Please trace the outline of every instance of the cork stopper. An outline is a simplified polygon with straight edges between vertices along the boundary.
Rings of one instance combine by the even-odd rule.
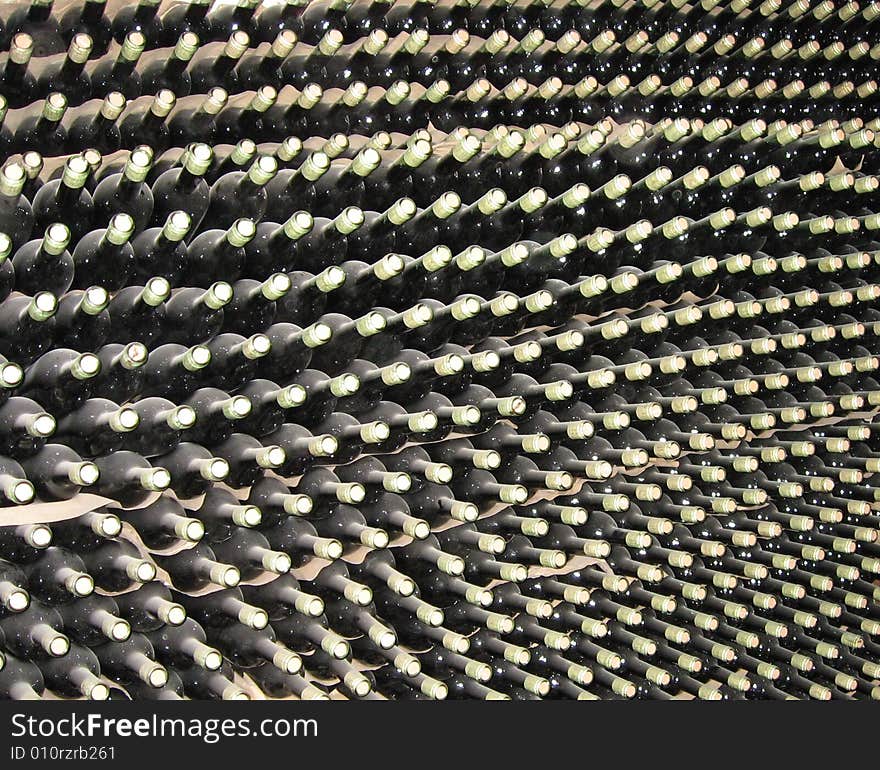
[[[260,86],[248,105],[248,109],[258,113],[265,112],[278,100],[278,92],[271,86]]]
[[[546,38],[544,32],[538,28],[533,28],[525,34],[519,43],[518,50],[528,54],[532,53],[540,47],[544,42]]]
[[[494,56],[506,47],[510,40],[509,34],[503,29],[500,28],[493,31],[482,47],[482,51]]]
[[[242,167],[251,162],[257,153],[257,147],[255,142],[249,138],[243,138],[235,144],[229,156],[229,160],[237,167]]]
[[[200,41],[197,35],[191,32],[184,32],[178,39],[172,53],[173,58],[182,61],[190,61],[198,49]]]
[[[91,54],[93,47],[93,40],[88,34],[82,33],[78,33],[73,36],[67,52],[67,58],[71,61],[78,64],[82,64],[86,62]]]
[[[449,38],[444,45],[444,49],[449,53],[454,55],[461,52],[470,42],[470,33],[465,29],[456,29],[450,34]]]
[[[239,247],[243,247],[252,240],[256,233],[256,226],[253,220],[246,218],[242,218],[233,223],[226,234],[226,239],[232,246]]]
[[[16,64],[25,65],[30,61],[34,51],[34,41],[30,34],[24,33],[18,33],[13,38],[11,42],[9,56],[10,61]]]
[[[636,89],[642,97],[647,97],[656,92],[662,85],[662,81],[657,75],[649,74],[636,86]]]
[[[538,86],[537,91],[538,96],[543,99],[548,101],[552,99],[560,93],[563,87],[563,83],[561,79],[555,76],[551,76],[544,81]]]
[[[250,44],[250,39],[246,32],[242,30],[235,30],[229,38],[223,50],[223,56],[227,58],[236,60],[241,58],[247,50]]]
[[[679,44],[680,36],[676,31],[669,31],[660,37],[654,45],[657,51],[662,54],[667,53],[675,48]]]
[[[213,150],[209,145],[202,143],[196,143],[189,146],[184,153],[182,160],[182,165],[184,169],[194,176],[203,176],[209,168],[213,159]]]
[[[269,353],[271,349],[271,341],[265,334],[257,333],[246,339],[242,344],[241,350],[243,355],[250,360],[256,360],[263,357]],[[264,295],[271,299],[271,288],[269,294],[264,290]],[[280,276],[287,277],[283,274],[277,274]]]
[[[132,150],[122,172],[126,179],[133,182],[142,182],[146,179],[153,164],[153,149],[146,145],[140,145]],[[182,214],[185,212],[178,212]]]
[[[81,189],[85,184],[88,178],[90,172],[90,168],[85,158],[81,155],[75,155],[70,157],[65,164],[62,176],[61,183],[65,186],[72,189]]]
[[[284,139],[279,145],[275,151],[274,155],[281,163],[288,163],[297,157],[302,152],[302,142],[298,137],[290,136]],[[325,153],[326,151],[326,146],[335,146],[335,143],[340,135],[336,134],[330,137],[325,145]],[[338,154],[344,151],[348,145],[346,136],[345,143],[339,150]]]
[[[273,156],[263,155],[257,158],[250,167],[247,173],[249,180],[256,186],[263,186],[269,182],[277,174],[278,168],[277,160]]]
[[[126,105],[126,99],[124,95],[116,91],[111,91],[104,99],[100,111],[101,116],[110,121],[115,121],[122,113]]]
[[[372,311],[362,316],[355,321],[355,326],[357,333],[364,337],[370,337],[384,330],[388,323],[387,319],[380,313]]]
[[[330,158],[324,153],[319,151],[310,154],[299,169],[300,174],[309,181],[315,181],[323,175],[330,167]]]
[[[630,35],[621,45],[630,53],[636,53],[646,47],[650,40],[648,33],[643,30],[638,30]]]
[[[641,121],[633,121],[625,126],[617,141],[621,147],[628,149],[632,147],[644,138],[646,132],[644,123]]]
[[[23,166],[16,162],[11,162],[3,168],[0,174],[0,193],[4,196],[15,198],[21,194],[27,177]],[[11,250],[11,241],[9,241],[9,247]]]
[[[410,33],[403,44],[402,49],[411,56],[415,56],[428,44],[430,37],[428,31],[422,28],[417,28]]]
[[[431,84],[426,90],[423,96],[425,100],[433,104],[439,103],[448,96],[451,90],[451,85],[447,80],[441,79]]]
[[[314,223],[313,217],[308,212],[302,211],[297,211],[283,224],[283,229],[286,236],[293,241],[300,239],[312,230]]]
[[[150,107],[151,113],[157,117],[162,118],[166,117],[172,110],[176,104],[177,98],[173,91],[166,89],[161,89],[154,97]]]
[[[51,122],[60,122],[66,112],[68,105],[68,101],[65,95],[57,92],[53,92],[48,95],[43,105],[42,116],[47,120]]]
[[[713,50],[717,56],[724,56],[734,49],[736,42],[736,36],[729,34],[721,37],[713,46]]]
[[[597,35],[590,41],[589,46],[596,54],[600,54],[609,49],[616,41],[616,36],[614,32],[610,30],[604,30]]]
[[[379,165],[381,161],[381,157],[375,149],[371,147],[364,147],[355,157],[351,162],[349,168],[351,172],[361,177],[366,177],[374,171]]]
[[[52,223],[45,231],[42,244],[42,250],[47,254],[55,256],[63,253],[66,249],[71,237],[70,230],[66,225],[59,223]]]
[[[270,55],[277,60],[284,60],[293,50],[298,40],[297,34],[293,30],[287,29],[282,29],[275,38],[270,48]]]
[[[409,82],[402,80],[398,80],[388,87],[384,96],[385,101],[390,105],[395,106],[403,102],[410,94],[411,88]]]
[[[580,33],[574,29],[570,29],[563,33],[556,41],[555,48],[560,54],[565,55],[571,52],[581,43],[582,39]]]
[[[308,83],[303,88],[296,101],[297,106],[304,110],[309,110],[319,103],[323,95],[323,91],[322,87],[314,83]],[[360,103],[366,95],[368,90],[365,84],[358,81],[350,85],[342,100],[349,106],[353,107]]]
[[[364,41],[361,48],[363,52],[371,56],[376,56],[384,49],[388,42],[389,38],[387,32],[381,29],[373,29]]]
[[[363,81],[354,81],[347,88],[340,99],[341,103],[345,104],[348,108],[354,108],[366,98],[369,89]],[[305,88],[297,102],[302,108],[309,109],[315,105],[320,99],[322,89],[315,84],[309,84],[306,89],[310,87],[317,90],[317,98],[313,100],[308,100],[312,103],[307,104],[303,104],[303,100],[306,95]]]

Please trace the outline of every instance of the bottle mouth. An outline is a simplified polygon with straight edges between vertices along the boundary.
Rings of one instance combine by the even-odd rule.
[[[330,386],[331,392],[340,397],[350,396],[358,391],[361,384],[360,379],[354,373],[344,373],[332,379]]]
[[[94,354],[88,353],[84,353],[75,361],[70,372],[78,379],[88,379],[93,377],[99,373],[100,369],[100,360]]]
[[[250,615],[248,624],[253,628],[259,630],[267,627],[269,621],[268,614],[263,610],[256,610]]]
[[[171,477],[169,472],[165,468],[157,467],[151,469],[146,476],[144,486],[151,491],[155,491],[159,492],[163,491],[169,487],[171,482]]]
[[[9,490],[7,495],[11,501],[17,504],[25,504],[31,502],[35,495],[35,491],[31,482],[24,480],[14,481]]]
[[[222,458],[213,458],[207,465],[207,480],[212,481],[220,481],[226,478],[230,471],[229,462]]]
[[[159,305],[171,294],[171,288],[169,282],[164,277],[156,276],[148,280],[145,286],[145,301],[151,305]]]
[[[444,621],[444,614],[440,609],[432,608],[427,613],[425,616],[424,622],[431,627],[439,627]]]
[[[409,474],[400,472],[392,475],[390,492],[391,491],[398,493],[404,493],[410,490],[412,485],[412,480]]]
[[[166,669],[157,663],[156,666],[146,675],[146,682],[152,687],[158,689],[164,687],[168,681],[168,673]]]
[[[123,407],[116,412],[111,419],[111,427],[118,432],[129,432],[138,427],[140,421],[138,413],[133,409],[127,407]]]
[[[372,528],[368,528],[363,534],[362,543],[371,548],[378,549],[382,549],[388,546],[389,540],[389,536],[384,530]]]
[[[246,396],[235,396],[229,401],[228,412],[228,416],[232,419],[242,419],[250,414],[252,407],[251,401]]]
[[[285,408],[294,408],[300,406],[306,402],[308,397],[308,392],[301,385],[293,384],[284,389],[277,398],[279,405]]]
[[[150,582],[156,578],[156,569],[150,562],[144,561],[140,561],[135,567],[131,574],[138,582],[145,583]]]
[[[223,661],[223,657],[219,651],[211,649],[203,654],[201,662],[203,667],[210,671],[217,671],[222,665]]]
[[[50,639],[46,650],[48,654],[54,657],[61,657],[67,654],[70,648],[70,642],[68,638],[63,635],[59,634]]]
[[[306,515],[312,511],[314,506],[313,501],[310,496],[299,494],[294,494],[285,499],[284,507],[285,511],[294,515]]]
[[[121,532],[122,526],[121,520],[116,515],[108,514],[101,519],[98,525],[98,527],[100,534],[108,538],[115,537]]]
[[[315,617],[320,616],[324,611],[324,602],[319,598],[315,597],[315,598],[310,599],[306,607],[306,614]]]
[[[254,334],[247,342],[245,354],[248,358],[256,359],[265,356],[270,352],[271,346],[271,342],[267,336],[263,334]]]
[[[366,496],[366,489],[362,484],[355,482],[354,483],[342,484],[337,488],[337,498],[342,502],[353,504],[362,503]]]
[[[233,514],[233,521],[240,526],[249,527],[256,527],[262,522],[262,515],[260,509],[255,506],[244,506],[243,509]]]
[[[264,568],[271,572],[281,575],[290,571],[292,564],[290,557],[284,553],[277,552],[269,554],[263,561]]]
[[[94,701],[104,701],[110,699],[110,690],[108,686],[101,682],[99,682],[92,685],[88,692],[87,699]]]
[[[13,590],[7,597],[4,602],[4,606],[10,611],[15,613],[24,611],[30,605],[30,597],[24,590]]]
[[[18,364],[10,363],[4,363],[0,369],[0,386],[8,388],[12,388],[18,386],[21,382],[23,378],[23,370]]]
[[[212,356],[209,348],[203,345],[196,345],[187,350],[185,363],[189,363],[194,369],[201,369],[208,365],[211,361]]]
[[[54,417],[47,413],[41,413],[32,420],[28,431],[31,435],[37,438],[44,438],[53,434],[56,428],[56,422]]]
[[[204,526],[201,521],[195,520],[191,520],[186,522],[182,533],[185,540],[192,543],[199,542],[204,537],[205,531]]]
[[[82,574],[77,576],[70,582],[69,589],[74,595],[80,597],[84,597],[93,593],[94,589],[94,582],[91,576]]]
[[[373,592],[368,586],[359,586],[356,590],[353,599],[355,604],[362,606],[367,606],[373,599]]]
[[[186,613],[184,608],[178,604],[174,604],[167,608],[164,613],[164,619],[167,624],[174,626],[181,626],[186,619]]]
[[[482,413],[478,407],[471,405],[459,407],[453,408],[452,419],[455,424],[465,426],[470,426],[478,424],[482,418]]]
[[[237,568],[229,566],[223,570],[223,574],[221,576],[221,584],[227,587],[234,587],[238,585],[240,581],[240,574]]]
[[[361,438],[366,443],[379,443],[386,440],[390,437],[390,427],[384,422],[377,421],[373,423],[364,425],[361,431]]]
[[[130,637],[131,629],[129,623],[123,620],[118,620],[112,624],[109,635],[112,640],[117,641],[124,641]]]

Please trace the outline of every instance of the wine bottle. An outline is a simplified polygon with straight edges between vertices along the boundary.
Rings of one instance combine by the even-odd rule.
[[[156,94],[167,88],[182,97],[192,92],[192,79],[187,67],[200,47],[199,31],[181,28],[178,38],[164,41],[174,48],[169,56],[164,54],[146,57],[140,72],[142,94]],[[165,26],[163,37],[176,30],[176,28]],[[193,7],[197,12],[200,6],[194,3]]]
[[[128,640],[104,645],[92,649],[99,660],[101,671],[123,685],[139,680],[154,688],[164,687],[168,680],[168,670],[155,660],[155,651],[147,638],[141,634],[133,634]]]
[[[110,699],[110,688],[100,680],[100,665],[96,656],[88,647],[72,644],[67,654],[60,658],[48,659],[40,663],[40,671],[47,686],[53,691],[69,697],[82,697],[94,701],[101,701]]]
[[[42,147],[59,147],[64,146],[67,134],[66,129],[61,123],[67,111],[68,101],[65,95],[59,92],[52,92],[46,96],[41,110],[38,115],[35,111],[30,110],[17,127],[14,136],[13,146],[19,151],[37,146]]]
[[[28,580],[28,589],[31,595],[50,605],[59,605],[69,603],[77,598],[90,595],[94,589],[94,580],[87,572],[81,557],[62,548],[44,546],[37,559],[24,567]]]
[[[5,165],[0,173],[0,205],[2,209],[0,216],[0,227],[10,241],[8,250],[17,249],[26,243],[34,226],[34,216],[30,202],[23,192],[27,179],[24,166],[14,162]],[[7,267],[3,272],[9,272]]]
[[[115,57],[105,56],[97,63],[89,74],[91,94],[95,95],[115,91],[121,92],[127,99],[135,99],[142,94],[142,80],[137,65],[148,44],[154,38],[146,36],[142,30],[131,27],[127,28],[119,24],[121,39],[116,40],[120,45]],[[121,22],[120,14],[114,18],[114,24]],[[137,6],[138,10],[144,6]]]
[[[127,287],[116,293],[111,300],[108,309],[111,319],[110,339],[116,342],[134,341],[147,345],[154,344],[162,332],[161,322],[165,319],[165,303],[171,294],[171,288],[168,280],[160,276],[155,276],[147,281],[145,285]]]
[[[209,168],[213,157],[213,151],[208,144],[196,143],[187,147],[180,159],[180,165],[163,172],[152,184],[151,189],[154,200],[153,215],[150,223],[157,226],[163,224],[174,211],[184,211],[189,215],[191,231],[196,232],[208,209],[209,201],[209,188],[203,177]]]
[[[75,265],[72,257],[67,248],[72,236],[71,229],[59,222],[53,222],[46,227],[43,237],[29,241],[16,251],[12,259],[12,265],[15,270],[16,284],[20,291],[33,293],[46,291],[59,298],[71,287],[74,277]],[[49,184],[40,189],[45,190]]]

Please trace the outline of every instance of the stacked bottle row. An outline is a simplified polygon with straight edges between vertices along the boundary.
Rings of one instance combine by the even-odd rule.
[[[279,30],[288,29],[309,45],[316,45],[328,29],[339,29],[349,44],[381,28],[394,35],[422,28],[433,34],[447,34],[459,28],[485,36],[500,27],[515,35],[538,27],[553,41],[572,28],[587,38],[609,28],[623,39],[641,29],[649,33],[674,31],[680,34],[716,33],[721,29],[759,34],[784,33],[805,37],[819,29],[839,40],[847,34],[873,31],[878,15],[877,3],[813,4],[805,2],[784,3],[771,0],[758,4],[745,0],[730,3],[708,0],[699,3],[616,0],[597,3],[581,2],[462,2],[446,5],[429,2],[365,2],[361,0],[267,3],[250,0],[234,4],[205,2],[174,2],[160,7],[159,1],[143,0],[134,6],[115,1],[90,0],[67,9],[53,10],[53,2],[35,2],[4,11],[1,43],[24,31],[40,39],[41,55],[61,54],[76,33],[88,33],[97,39],[96,52],[103,54],[132,31],[142,32],[152,48],[170,45],[184,32],[197,33],[204,42],[220,42],[239,29],[261,44],[273,41]]]
[[[299,101],[312,101],[322,88],[342,88],[333,98],[342,109],[366,100],[369,85],[387,89],[367,101],[370,109],[419,114],[475,109],[474,104],[498,103],[506,111],[531,106],[578,119],[582,100],[589,98],[591,114],[579,118],[594,121],[603,102],[617,115],[686,113],[691,110],[783,117],[806,114],[816,100],[822,110],[854,110],[876,101],[877,83],[872,77],[879,52],[870,35],[880,13],[876,3],[863,8],[851,1],[835,12],[832,2],[782,4],[768,0],[754,10],[745,1],[724,7],[653,2],[651,13],[639,3],[603,3],[601,7],[500,4],[484,6],[485,15],[464,4],[451,14],[425,3],[390,8],[381,3],[361,3],[329,11],[311,4],[309,11],[266,9],[254,17],[258,4],[218,9],[200,19],[207,6],[185,4],[168,10],[168,24],[158,19],[158,4],[126,8],[108,19],[101,3],[85,3],[57,19],[43,2],[12,15],[0,43],[9,49],[1,77],[10,106],[20,107],[61,91],[72,106],[116,92],[116,99],[132,99],[170,87],[179,98],[219,86],[234,94],[263,87],[281,90],[279,103],[289,109]]]
[[[7,259],[27,266],[11,271],[4,291],[30,291],[46,276],[33,273],[32,262],[60,264],[56,296],[71,287],[86,288],[98,259],[115,266],[111,290],[164,271],[172,282],[252,277],[266,279],[275,265],[331,244],[342,262],[349,254],[373,263],[392,251],[417,256],[439,244],[455,249],[478,245],[495,252],[524,237],[545,246],[560,230],[599,237],[598,247],[615,255],[634,242],[650,260],[658,243],[665,242],[676,250],[709,249],[719,242],[729,251],[788,246],[803,248],[833,229],[829,244],[849,238],[869,243],[877,221],[866,204],[878,186],[872,151],[876,133],[861,120],[767,124],[758,118],[736,125],[724,118],[707,122],[678,118],[650,127],[636,120],[615,129],[609,120],[594,125],[568,124],[559,131],[537,123],[526,131],[497,127],[489,131],[456,128],[449,135],[418,131],[406,137],[379,130],[371,136],[338,134],[304,143],[292,135],[279,142],[256,144],[251,138],[213,147],[201,142],[157,155],[147,144],[103,158],[95,148],[69,156],[48,174],[35,150],[5,164],[0,181],[0,223],[8,236]],[[222,272],[203,272],[222,230],[234,229]],[[53,238],[63,245],[58,254],[30,256],[58,223]],[[302,266],[322,266],[320,258],[303,255]],[[77,213],[76,222],[60,223],[68,207]],[[71,258],[81,274],[72,277]]]
[[[465,30],[446,37],[439,51],[422,29],[389,43],[386,32],[375,31],[358,45],[342,48],[342,34],[333,28],[319,45],[298,54],[295,34],[285,29],[268,50],[249,49],[247,35],[239,29],[219,51],[210,46],[199,52],[197,37],[185,32],[174,49],[161,49],[140,66],[143,37],[120,48],[116,58],[89,59],[94,43],[88,35],[77,35],[66,57],[31,65],[34,40],[23,32],[14,37],[2,73],[4,150],[14,152],[67,126],[76,126],[70,145],[95,136],[119,148],[147,132],[189,131],[188,140],[204,139],[197,129],[203,123],[213,132],[248,131],[256,139],[307,127],[322,132],[345,126],[352,130],[381,121],[383,127],[410,130],[419,127],[511,123],[522,126],[522,116],[542,116],[557,125],[570,121],[594,122],[607,115],[620,119],[696,114],[773,120],[816,116],[852,117],[877,104],[877,81],[872,78],[880,48],[861,41],[847,49],[839,40],[824,47],[814,38],[797,49],[787,37],[771,45],[760,36],[738,43],[731,34],[710,45],[707,37],[689,38],[660,56],[634,53],[632,39],[614,44],[614,33],[606,30],[584,49],[575,32],[550,45],[538,29],[517,43],[501,28],[486,40],[471,40]],[[658,53],[643,31],[637,43]],[[187,126],[186,116],[198,116],[198,124]]]
[[[241,138],[280,150],[282,165],[296,167],[302,162],[283,145],[286,139],[321,136],[325,139],[334,132],[370,136],[376,149],[387,149],[387,140],[375,137],[382,132],[414,134],[428,126],[450,133],[464,125],[487,132],[501,125],[552,125],[571,143],[578,139],[577,124],[598,125],[610,115],[623,123],[640,114],[653,121],[673,111],[660,104],[657,110],[620,99],[585,94],[536,103],[516,88],[505,89],[506,97],[483,99],[488,90],[475,86],[459,99],[427,105],[396,98],[408,89],[377,91],[354,88],[327,97],[320,88],[306,87],[279,106],[277,90],[267,86],[232,100],[224,89],[214,88],[206,95],[179,100],[170,90],[128,104],[118,92],[111,92],[105,99],[69,111],[63,95],[54,92],[41,103],[7,113],[10,119],[0,128],[0,142],[6,156],[48,146],[70,154],[87,148],[108,154],[149,144],[157,155],[165,151],[179,157],[182,147],[195,141],[219,144],[225,156]],[[808,119],[802,119],[798,109],[783,111],[724,107],[738,129],[762,122],[770,133],[746,131],[742,152],[780,153],[792,142],[800,143],[789,152],[803,151],[803,144],[818,144],[818,137],[802,138],[816,129],[843,124],[844,137],[822,135],[821,151],[837,148],[843,141],[853,145],[838,148],[854,157],[876,144],[876,118],[865,124],[859,116],[864,101],[858,98],[848,107],[836,101],[830,110],[816,102]],[[703,118],[678,117],[678,122],[699,126]],[[708,125],[724,125],[727,117],[710,119]],[[728,132],[711,133],[710,144]],[[566,149],[564,145],[553,151],[553,156]],[[725,155],[735,149],[727,145]]]
[[[4,78],[14,107],[63,89],[74,105],[119,89],[130,100],[173,85],[181,97],[220,85],[234,92],[262,86],[303,85],[312,81],[325,88],[346,86],[360,80],[371,86],[387,86],[398,80],[429,86],[444,78],[457,94],[481,76],[500,89],[519,76],[535,86],[553,77],[570,86],[590,77],[604,81],[621,76],[636,85],[646,74],[671,83],[686,77],[697,83],[717,80],[724,87],[732,74],[739,73],[754,85],[768,81],[805,80],[800,89],[830,78],[848,77],[853,87],[870,78],[877,51],[868,40],[844,44],[834,32],[813,31],[803,34],[749,32],[711,36],[699,31],[686,39],[673,30],[652,39],[644,29],[620,40],[612,29],[603,29],[587,41],[573,28],[552,42],[539,27],[524,32],[518,40],[501,27],[476,38],[463,28],[433,37],[423,28],[392,35],[378,27],[355,43],[346,45],[342,31],[330,27],[315,46],[304,44],[290,28],[280,31],[271,44],[258,45],[243,30],[234,31],[224,43],[203,45],[197,34],[185,31],[171,47],[145,52],[148,41],[141,32],[130,32],[109,54],[96,55],[94,38],[85,32],[74,35],[64,56],[35,58],[36,41],[28,33],[17,33],[9,42]],[[650,91],[644,85],[642,96],[652,96],[659,86]]]

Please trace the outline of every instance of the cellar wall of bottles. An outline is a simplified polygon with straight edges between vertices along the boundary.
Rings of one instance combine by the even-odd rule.
[[[874,420],[880,401],[880,181],[880,3],[803,0],[547,0],[196,2],[38,1],[0,7],[0,699],[267,699],[880,699],[880,433]]]

